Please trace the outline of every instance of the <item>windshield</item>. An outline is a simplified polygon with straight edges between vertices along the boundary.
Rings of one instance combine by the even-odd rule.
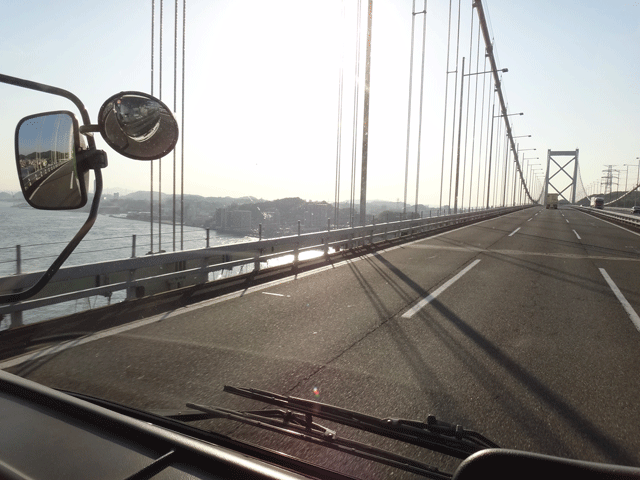
[[[0,368],[52,387],[93,396],[151,412],[184,409],[187,403],[242,411],[270,408],[258,401],[224,392],[223,387],[254,388],[334,405],[378,417],[426,421],[427,414],[481,433],[502,447],[592,461],[640,466],[640,388],[634,377],[640,369],[640,238],[632,208],[640,204],[640,7],[637,2],[564,2],[363,0],[304,2],[297,0],[210,0],[75,2],[28,7],[11,1],[2,8],[1,73],[67,89],[82,99],[94,124],[103,101],[120,91],[142,91],[160,98],[173,112],[181,131],[175,150],[160,160],[136,161],[117,154],[96,131],[96,145],[108,153],[98,220],[52,282],[30,301],[0,306]],[[35,210],[25,202],[16,170],[15,129],[22,118],[41,112],[71,111],[83,123],[75,106],[66,99],[0,83],[0,219],[0,293],[8,294],[36,281],[85,222],[95,189],[91,171],[87,205],[78,210]],[[201,420],[193,424],[358,477],[382,476],[385,467],[226,418]],[[460,460],[320,419],[313,420],[344,436],[452,471]],[[20,149],[18,174],[34,182],[63,142],[52,140],[57,123]],[[148,117],[148,99],[114,108],[118,122],[142,140],[158,132],[158,119]]]

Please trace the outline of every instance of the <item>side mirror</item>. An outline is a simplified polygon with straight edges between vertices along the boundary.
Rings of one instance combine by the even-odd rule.
[[[79,171],[76,156],[80,148],[78,121],[70,111],[56,111],[33,115],[23,118],[16,127],[15,141],[16,161],[21,188],[25,199],[33,208],[55,210],[83,208],[87,201],[88,171]]]
[[[170,109],[163,103],[150,95],[140,92],[121,92],[108,99],[102,106],[98,115],[98,124],[103,138],[109,146],[122,155],[139,160],[152,160],[161,158],[171,152],[177,143],[179,132],[178,125]]]

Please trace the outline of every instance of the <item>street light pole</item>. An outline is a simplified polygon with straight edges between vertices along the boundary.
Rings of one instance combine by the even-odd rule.
[[[503,115],[497,115],[499,116],[494,115],[495,111],[495,102],[492,109],[492,119],[490,140],[489,159],[488,173],[487,194],[487,209],[489,208],[490,202],[490,190],[491,168],[492,153],[493,139],[494,123],[494,119],[506,116],[519,115],[523,115],[523,112],[519,113]]]
[[[459,175],[461,140],[461,129],[462,119],[464,84],[464,76],[478,75],[490,73],[494,73],[494,70],[479,72],[464,74],[465,56],[462,59],[462,67],[460,95],[460,110],[459,119],[458,136],[457,149],[456,172],[454,203],[454,214],[457,213],[458,196],[459,186]],[[504,68],[495,72],[508,72],[508,68]],[[493,136],[493,119],[492,121],[492,138]],[[490,148],[489,162],[491,158],[491,150]],[[489,174],[490,172],[490,167],[491,163],[489,163]]]

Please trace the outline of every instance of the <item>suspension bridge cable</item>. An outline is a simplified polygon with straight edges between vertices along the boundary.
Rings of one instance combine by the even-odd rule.
[[[339,207],[340,185],[341,159],[341,145],[342,123],[343,95],[344,87],[343,83],[344,65],[344,49],[341,47],[339,70],[338,95],[337,143],[336,154],[335,194],[334,197],[334,222],[337,229],[339,226]],[[344,0],[342,0],[341,3],[342,10],[341,27],[342,38],[344,41],[345,15],[345,11]],[[339,45],[343,45],[342,41]]]
[[[158,163],[158,250],[160,253],[162,249],[161,245],[162,235],[162,190],[161,186],[162,182],[162,158],[158,158]],[[159,50],[160,54],[159,65],[159,99],[162,100],[163,59],[163,0],[160,0],[160,11]]]
[[[421,138],[423,115],[424,80],[424,75],[426,52],[426,41],[427,19],[427,0],[424,0],[423,7],[423,31],[422,54],[421,77],[420,84],[419,117],[417,161],[416,180],[416,194],[414,206],[414,212],[417,218],[418,209],[419,180],[421,153]]]
[[[443,184],[444,173],[445,151],[446,134],[447,116],[448,89],[449,79],[450,44],[451,34],[451,22],[452,4],[452,0],[450,0],[449,3],[448,37],[447,46],[447,61],[445,75],[445,96],[444,109],[443,132],[442,152],[441,169],[440,195],[439,204],[439,214],[442,214],[442,206]]]
[[[151,47],[151,95],[154,95],[154,57],[155,47],[154,43],[155,21],[155,0],[152,0],[152,9]],[[154,163],[152,160],[150,163],[150,231],[151,245],[150,251],[153,252],[153,219],[154,215],[153,202],[153,187],[154,167]]]
[[[182,41],[182,77],[181,86],[182,90],[181,101],[181,127],[180,131],[181,141],[181,207],[181,215],[180,220],[181,226],[180,232],[181,239],[180,244],[183,251],[184,247],[184,135],[185,101],[185,66],[186,44],[185,42],[186,38],[186,0],[183,0],[183,18]]]
[[[494,187],[492,202],[492,204],[495,208],[496,205],[497,193],[499,189],[498,179],[501,166],[499,161],[496,161],[495,163],[493,183]],[[498,159],[501,157],[501,150],[502,138],[501,134],[502,122],[498,122],[498,127],[496,135],[496,154],[495,158]]]
[[[472,141],[471,156],[470,175],[469,198],[469,204],[468,208],[471,209],[472,200],[473,180],[474,155],[475,153],[476,128],[477,112],[478,81],[479,83],[478,75],[475,76],[474,99],[473,124],[472,131]],[[475,65],[476,72],[479,71],[479,62],[480,40],[480,30],[478,29],[477,49],[476,60],[476,67]],[[484,77],[486,75],[481,75]]]
[[[357,21],[356,33],[357,31],[356,46],[355,75],[354,96],[353,128],[352,139],[352,159],[351,182],[350,205],[350,225],[353,226],[353,220],[355,215],[354,211],[355,181],[355,176],[357,153],[356,149],[357,139],[357,119],[358,115],[359,83],[360,46],[361,28],[361,0],[358,0]]]
[[[494,120],[492,116],[495,110],[495,97],[493,81],[493,77],[491,75],[488,88],[489,92],[489,97],[487,105],[487,132],[485,150],[485,170],[483,178],[483,187],[482,200],[484,205],[489,208],[490,175],[491,171],[492,143],[494,133],[493,130]],[[486,54],[485,56],[485,62],[486,60]],[[486,199],[486,205],[485,202],[485,197]]]
[[[506,206],[507,181],[508,177],[507,178],[509,167],[509,161],[508,163],[509,155],[509,147],[507,143],[505,141],[505,152],[504,171],[505,177],[504,175],[503,188],[503,198],[502,207]]]
[[[178,0],[175,0],[174,38],[174,73],[173,112],[176,113],[177,109],[177,53],[178,31]],[[176,173],[177,163],[176,150],[174,147],[173,152],[173,186],[172,209],[172,222],[173,250],[175,253],[176,247]]]
[[[456,51],[456,66],[454,82],[454,101],[452,125],[452,136],[450,169],[449,202],[449,207],[451,204],[451,198],[453,187],[454,155],[455,148],[456,128],[455,130],[456,111],[455,107],[457,103],[457,94],[458,74],[459,70],[458,67],[459,57],[460,35],[461,2],[461,0],[459,0],[458,9],[457,34]]]
[[[480,126],[479,151],[476,194],[476,208],[480,207],[480,189],[482,184],[481,180],[482,176],[481,172],[482,158],[482,143],[483,139],[484,127],[484,108],[485,104],[486,84],[486,75],[483,75],[482,94],[482,100],[480,112],[480,117],[481,121]],[[486,71],[486,56],[484,56],[483,71]],[[480,47],[480,42],[478,42],[478,52]],[[486,156],[485,158],[485,164],[486,162]],[[475,130],[475,124],[474,127]]]
[[[414,42],[415,18],[415,0],[413,0],[412,5],[411,39],[410,58],[409,86],[408,99],[408,108],[407,127],[406,144],[405,167],[404,201],[403,202],[403,219],[406,214],[407,188],[408,180],[409,153],[410,149],[410,135],[412,96],[413,70]]]
[[[464,212],[464,198],[465,194],[466,172],[466,166],[468,146],[469,117],[470,101],[470,80],[467,84],[466,107],[465,132],[465,138],[462,175],[462,186],[461,205]],[[469,73],[471,73],[473,41],[473,32],[474,18],[472,14],[470,28],[469,60]],[[476,73],[477,71],[477,65],[476,67]],[[477,75],[474,75],[477,79]]]

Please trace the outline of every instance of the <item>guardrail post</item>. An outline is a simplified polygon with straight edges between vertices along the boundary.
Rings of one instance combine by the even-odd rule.
[[[210,230],[208,227],[206,230],[206,248],[210,248]]]
[[[23,325],[23,320],[22,311],[12,311],[10,317],[10,328],[18,327]],[[21,246],[16,244],[16,274],[21,274]]]
[[[21,245],[16,245],[16,274],[21,274]]]
[[[132,235],[132,253],[131,258],[135,258],[136,256],[136,234]]]
[[[324,247],[324,255],[327,256],[328,256],[328,237],[324,237],[326,238],[322,239]]]
[[[134,278],[134,270],[129,270],[126,285],[126,298],[127,300],[134,299],[135,297],[135,290],[131,285],[132,282]]]
[[[375,223],[375,214],[372,218],[372,225],[373,227],[371,231],[370,240],[370,244],[373,244],[374,242],[374,233],[376,224]]]
[[[260,222],[259,227],[259,239],[261,242],[262,238],[262,225]]]
[[[297,222],[297,226],[298,236],[302,235],[301,234],[301,222],[299,219]]]
[[[254,271],[260,271],[260,262],[261,250],[259,250],[257,255],[254,258]]]

